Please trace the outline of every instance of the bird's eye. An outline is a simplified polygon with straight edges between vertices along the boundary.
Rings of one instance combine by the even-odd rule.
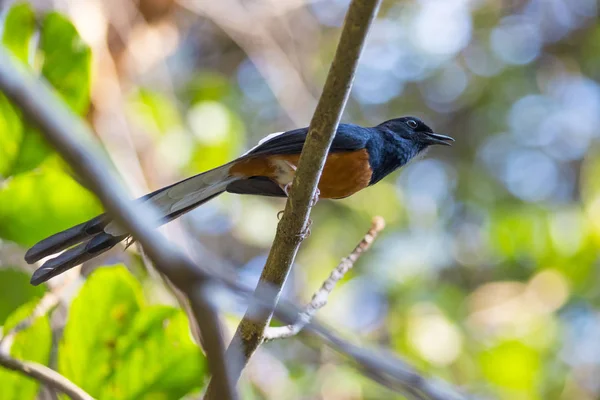
[[[418,123],[414,120],[410,119],[406,122],[407,124],[410,128],[415,129],[418,127]]]

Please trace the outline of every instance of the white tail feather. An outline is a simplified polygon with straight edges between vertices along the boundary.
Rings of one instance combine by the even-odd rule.
[[[202,202],[202,201],[226,190],[227,185],[240,178],[233,177],[229,175],[230,163],[198,175],[176,184],[158,193],[146,201],[156,207],[160,215],[161,219],[171,214]],[[108,224],[104,229],[105,232],[115,236],[123,235],[128,232],[119,226],[114,220]],[[155,225],[161,225],[158,220]]]

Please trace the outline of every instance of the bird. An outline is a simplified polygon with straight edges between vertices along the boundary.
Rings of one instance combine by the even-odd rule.
[[[233,161],[157,190],[142,197],[136,201],[149,203],[157,209],[161,218],[156,225],[161,225],[177,218],[225,192],[243,194],[279,197],[288,196],[299,158],[309,130],[305,127],[269,135],[248,151]],[[319,198],[340,200],[377,183],[392,172],[403,166],[432,145],[451,145],[452,137],[436,133],[417,117],[407,116],[388,120],[373,127],[364,127],[352,124],[339,124],[327,156],[318,187]],[[130,234],[107,214],[102,214],[90,220],[43,239],[28,250],[25,255],[26,262],[32,264],[55,254],[34,272],[30,284],[38,285],[109,250],[120,242],[131,239]]]

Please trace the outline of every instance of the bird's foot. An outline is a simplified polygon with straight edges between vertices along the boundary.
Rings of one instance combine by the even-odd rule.
[[[292,184],[292,182],[290,182],[284,185],[280,185],[280,187],[285,194],[287,198],[288,197],[289,197]]]
[[[311,234],[311,230],[312,220],[309,218],[306,226],[303,231],[299,234],[299,236],[302,241],[308,238]]]
[[[315,191],[315,192],[309,204],[309,207],[313,207],[316,205],[320,198],[320,191],[317,187]]]
[[[281,220],[281,218],[284,212],[284,210],[280,210],[277,214],[277,219],[280,220]]]
[[[129,248],[129,247],[135,243],[135,239],[132,237],[130,236],[125,239],[125,250]]]

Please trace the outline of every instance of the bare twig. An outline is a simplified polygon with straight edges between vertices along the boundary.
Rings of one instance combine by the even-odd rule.
[[[18,360],[0,351],[0,365],[6,368],[30,377],[48,386],[65,394],[74,400],[93,400],[93,398],[82,389],[77,386],[69,380],[57,372],[43,365],[34,362]]]
[[[353,0],[348,11],[335,57],[329,72],[322,95],[310,125],[308,135],[300,157],[297,171],[292,185],[291,194],[287,201],[283,215],[278,225],[274,241],[255,293],[272,293],[263,296],[267,305],[255,302],[250,304],[247,312],[240,324],[227,351],[227,359],[230,364],[234,379],[238,379],[243,369],[253,353],[263,341],[263,332],[270,322],[282,288],[290,270],[303,237],[308,227],[310,209],[327,155],[349,94],[355,72],[365,41],[368,30],[378,10],[380,0]],[[206,399],[217,399],[211,383],[206,394]],[[239,349],[242,349],[243,360],[239,360]],[[275,292],[268,290],[275,287]]]
[[[224,347],[217,313],[204,292],[208,278],[183,254],[169,246],[162,236],[155,231],[153,221],[159,220],[155,212],[149,205],[131,202],[118,181],[109,173],[110,169],[94,146],[85,142],[92,136],[86,126],[68,110],[44,82],[37,80],[16,64],[4,49],[0,48],[0,90],[23,111],[25,117],[38,125],[42,134],[85,181],[98,196],[109,213],[131,232],[142,245],[159,270],[187,295],[190,300],[196,321],[205,341],[208,361],[215,385],[221,399],[237,398],[235,386],[229,377],[223,355]]]
[[[310,116],[310,112],[315,106],[316,100],[309,90],[301,75],[277,42],[263,25],[265,21],[257,13],[245,10],[244,2],[229,0],[178,0],[178,4],[193,12],[205,15],[221,28],[247,55],[272,90],[280,105],[293,123],[297,126],[304,126]]]
[[[53,287],[47,292],[43,296],[36,305],[30,315],[25,318],[8,331],[3,333],[0,337],[0,351],[9,354],[14,338],[18,333],[30,327],[34,323],[36,319],[45,315],[48,313],[64,299],[60,296],[73,284],[76,278],[76,275],[71,275],[59,285]]]
[[[60,302],[60,297],[56,294],[50,291],[45,294],[28,317],[21,321],[13,328],[0,337],[0,352],[9,353],[14,337],[20,332],[31,326],[36,319],[46,314]]]
[[[264,334],[264,340],[267,341],[292,337],[300,332],[314,316],[317,311],[326,305],[330,294],[337,284],[354,265],[361,255],[368,250],[378,235],[385,228],[385,220],[381,217],[374,217],[370,228],[363,238],[350,254],[342,260],[331,273],[318,290],[314,293],[310,302],[299,316],[298,321],[292,324],[280,327],[267,327]]]

